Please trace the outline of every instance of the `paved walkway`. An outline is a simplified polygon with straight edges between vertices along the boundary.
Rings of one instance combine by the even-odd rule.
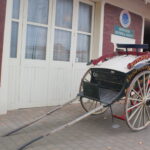
[[[138,132],[132,132],[127,126],[125,121],[115,119],[114,125],[115,124],[121,125],[118,129],[112,128],[113,123],[111,119],[110,112],[111,111],[107,111],[104,115],[91,116],[71,127],[63,130],[38,142],[32,145],[27,148],[29,150],[150,150],[150,126],[142,131]],[[16,135],[5,138],[0,137],[0,150],[16,150],[20,146],[28,141],[33,138],[47,132],[56,127],[78,116],[84,112],[79,104],[73,104],[54,114],[46,119],[44,119],[40,122],[33,126],[27,128],[21,131]],[[48,111],[53,107],[45,107],[43,108],[22,109],[15,111],[11,111],[6,115],[0,116],[0,136],[11,130],[16,128]],[[121,113],[121,109],[123,109],[121,104],[116,104],[112,107],[116,112]]]

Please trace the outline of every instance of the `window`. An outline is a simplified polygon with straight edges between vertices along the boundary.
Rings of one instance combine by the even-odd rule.
[[[10,51],[10,58],[15,58],[17,57],[17,53],[18,39],[18,34],[19,24],[19,20],[20,16],[19,18],[20,6],[20,0],[13,0],[13,3],[12,16],[11,30],[12,32],[11,31],[11,36]]]
[[[90,48],[91,34],[91,30],[92,14],[92,6],[89,5],[81,2],[79,4],[78,22],[78,26],[77,41],[76,58],[76,62],[88,62],[89,58]]]
[[[48,24],[48,20],[49,4],[49,0],[28,0],[28,21],[33,22],[34,22],[42,24]]]
[[[13,5],[12,18],[15,19],[19,19],[20,7],[20,0],[13,0]]]
[[[28,26],[27,31],[26,46],[26,58],[35,59],[39,59],[44,60],[46,56],[46,49],[47,33],[47,28],[37,26],[29,25]]]
[[[65,61],[69,61],[70,57],[70,53],[71,41],[71,32],[61,30],[57,30],[56,28],[55,33],[55,37],[54,44],[55,42],[54,47],[54,60]]]
[[[73,0],[57,0],[56,7],[56,18],[55,25],[58,27],[62,27],[71,29],[72,27],[72,23],[73,7]]]
[[[70,52],[71,44],[72,24],[73,6],[73,0],[57,0],[56,3],[56,11],[55,28],[54,46],[53,60],[60,61],[70,61]]]
[[[25,57],[29,59],[34,59],[45,60],[46,58],[46,54],[47,36],[48,20],[49,4],[49,0],[28,0],[28,7],[27,28],[26,45],[26,55]]]
[[[70,50],[71,44],[71,40],[72,36],[71,35],[74,30],[75,29],[72,29],[73,9],[73,0],[57,0],[56,5],[56,11],[55,28],[54,47],[53,60],[62,61],[69,61],[72,52]],[[79,3],[79,8],[78,19],[77,35],[76,58],[76,62],[86,62],[89,60],[90,50],[91,44],[90,46],[91,41],[92,17],[92,6],[88,4],[80,2]]]
[[[89,1],[90,2],[80,2],[80,0],[54,0],[56,1],[50,0],[13,0],[13,4],[11,24],[11,37],[10,58],[17,58],[18,55],[23,56],[23,59],[30,60],[46,60],[49,53],[53,55],[48,57],[53,59],[53,61],[74,62],[79,62],[84,63],[88,61],[90,56],[90,52],[92,35],[92,23],[93,7],[93,3]],[[51,45],[54,48],[50,49]],[[50,30],[53,29],[53,32]],[[51,41],[48,39],[52,39]]]
[[[77,52],[76,56],[77,54],[76,58],[76,61],[79,62],[88,62],[89,58],[90,43],[90,36],[78,33],[77,40],[77,49],[76,54]]]
[[[90,33],[91,31],[91,26],[92,12],[92,6],[88,5],[89,4],[81,3],[80,1],[79,6],[79,10],[78,19],[79,17],[78,22],[78,30],[81,31]]]

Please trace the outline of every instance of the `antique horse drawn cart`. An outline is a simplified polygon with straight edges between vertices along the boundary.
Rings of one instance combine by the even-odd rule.
[[[130,128],[135,131],[141,130],[148,126],[150,122],[150,52],[141,52],[140,49],[148,49],[148,45],[126,44],[118,44],[117,47],[116,52],[106,55],[94,60],[91,60],[88,64],[90,67],[83,77],[81,81],[79,92],[76,98],[63,105],[59,106],[40,117],[27,124],[23,125],[23,126],[4,135],[4,137],[11,135],[19,131],[24,128],[34,124],[39,121],[43,118],[51,114],[69,104],[75,101],[80,100],[82,106],[86,112],[85,114],[68,123],[57,128],[53,130],[48,133],[38,137],[27,143],[17,150],[21,150],[25,148],[31,144],[43,138],[63,129],[74,124],[88,116],[92,114],[100,114],[106,111],[108,107],[109,107],[117,101],[124,99],[125,103],[124,102],[125,108],[124,115],[119,117],[120,116],[114,116],[116,117],[125,120]]]

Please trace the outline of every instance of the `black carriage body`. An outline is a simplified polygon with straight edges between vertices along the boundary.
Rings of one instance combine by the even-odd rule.
[[[110,89],[111,90],[120,91],[121,88],[125,80],[126,76],[126,74],[118,71],[108,69],[98,68],[93,68],[91,69],[92,75],[91,82],[94,83],[98,83],[98,85],[102,88]]]
[[[91,78],[90,82],[84,81],[83,82],[83,96],[93,100],[100,101],[106,104],[112,104],[114,101],[114,97],[116,97],[115,99],[115,101],[119,99],[119,98],[124,96],[124,89],[120,94],[121,89],[124,88],[124,83],[126,80],[127,74],[117,71],[108,69],[98,68],[91,68]],[[117,98],[116,95],[118,96]]]
[[[150,68],[150,64],[148,63],[144,63],[146,64],[142,64],[138,65],[138,67],[136,66],[130,71],[126,73],[115,70],[110,69],[98,68],[91,68],[91,77],[90,82],[86,81],[83,81],[83,94],[82,92],[83,97],[85,97],[94,100],[99,101],[107,105],[110,105],[119,100],[123,97],[125,96],[127,88],[128,88],[131,82],[137,74],[145,70],[149,70]]]

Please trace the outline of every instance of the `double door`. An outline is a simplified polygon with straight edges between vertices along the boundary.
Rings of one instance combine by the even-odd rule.
[[[76,95],[79,87],[80,79],[87,68],[86,63],[89,61],[92,50],[94,10],[94,3],[86,0],[14,0],[11,2],[12,8],[11,33],[10,44],[9,72],[8,87],[9,96],[8,97],[8,108],[13,109],[25,107],[31,107],[51,105],[55,105],[63,103]]]

